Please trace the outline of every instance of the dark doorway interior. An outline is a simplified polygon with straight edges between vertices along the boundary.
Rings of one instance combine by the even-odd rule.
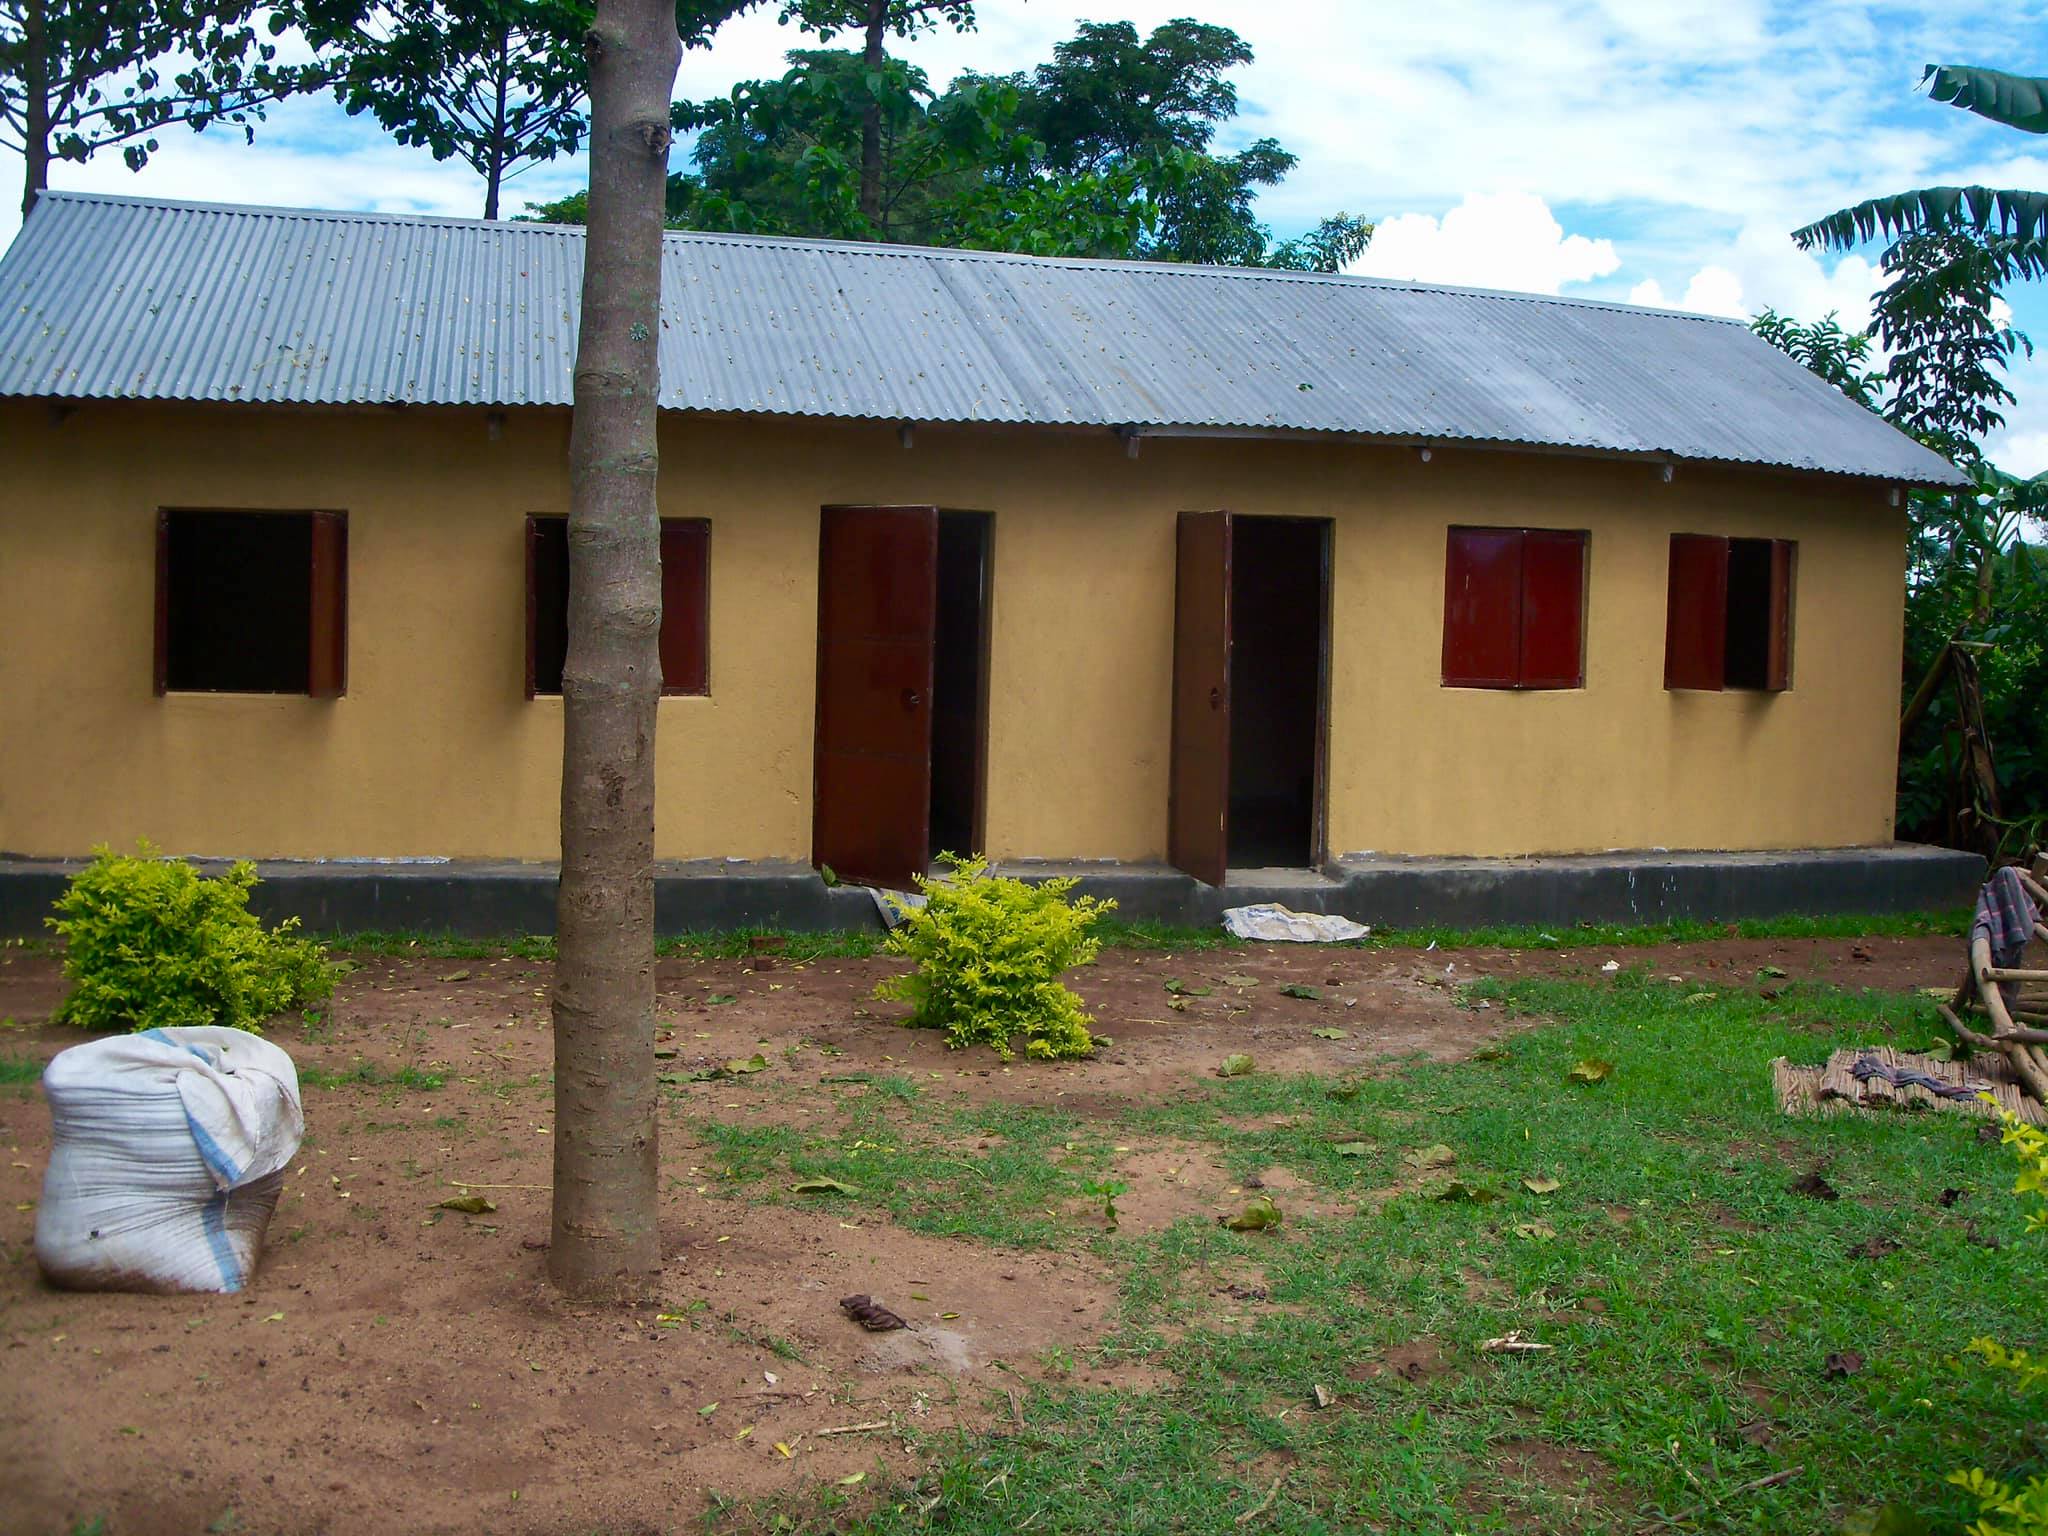
[[[1228,863],[1237,868],[1313,866],[1320,860],[1317,798],[1323,706],[1324,634],[1328,524],[1320,520],[1239,516],[1233,520],[1231,567],[1231,744]]]
[[[990,517],[983,513],[944,511],[938,525],[936,627],[934,645],[930,812],[930,851],[967,855],[980,851],[988,612]]]

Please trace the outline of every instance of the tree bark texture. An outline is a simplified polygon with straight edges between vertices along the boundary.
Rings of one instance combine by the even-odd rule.
[[[505,145],[509,66],[509,37],[510,21],[501,26],[496,59],[495,99],[486,177],[487,185],[484,217],[487,221],[499,218],[500,190],[504,166],[507,158]]]
[[[50,62],[44,0],[27,0],[24,21],[25,68],[24,73],[24,133],[25,167],[22,214],[25,219],[48,182],[50,123]]]
[[[587,42],[592,110],[590,191],[571,438],[570,558],[557,963],[553,1002],[556,1118],[550,1278],[573,1295],[628,1298],[645,1292],[659,1273],[653,923],[654,758],[661,604],[656,489],[659,289],[671,90],[680,55],[673,0],[599,0]]]
[[[863,215],[879,227],[881,207],[881,111],[879,102],[871,97],[863,108],[859,196],[859,208]],[[863,57],[866,71],[871,77],[884,67],[886,27],[889,15],[889,0],[868,0]]]

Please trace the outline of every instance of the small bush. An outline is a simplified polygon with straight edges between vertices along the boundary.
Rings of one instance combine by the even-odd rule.
[[[927,900],[921,908],[898,903],[905,920],[888,935],[886,951],[915,959],[916,971],[881,982],[876,995],[912,1002],[911,1026],[943,1028],[950,1048],[987,1043],[1008,1061],[1020,1036],[1028,1058],[1051,1059],[1085,1056],[1095,1047],[1078,997],[1057,979],[1070,967],[1092,961],[1100,946],[1090,932],[1095,919],[1116,904],[1091,898],[1070,899],[1074,878],[1051,879],[1035,886],[1013,878],[989,876],[985,859],[942,855],[950,873],[918,883]]]
[[[160,858],[146,841],[135,856],[118,855],[101,845],[90,864],[72,880],[48,921],[66,943],[64,972],[72,987],[55,1016],[59,1021],[93,1029],[144,1029],[212,1024],[254,1030],[273,1013],[324,998],[334,983],[320,945],[294,936],[296,918],[267,933],[246,906],[257,877],[253,863],[239,862],[218,878],[203,878],[183,860]]]
[[[2033,1475],[2015,1487],[1975,1468],[1950,1474],[1948,1481],[1963,1488],[1977,1502],[1979,1518],[1966,1528],[1970,1536],[2048,1536],[2048,1478]],[[2048,1231],[2048,1134],[2001,1110],[2004,1144],[2010,1147],[2020,1169],[2013,1193],[2033,1200],[2034,1208],[2026,1213],[2029,1232]],[[2026,1349],[2009,1350],[1992,1339],[1973,1338],[1966,1352],[1981,1359],[1986,1367],[2009,1374],[2014,1391],[2031,1395],[2048,1388],[2048,1363],[2034,1358]]]

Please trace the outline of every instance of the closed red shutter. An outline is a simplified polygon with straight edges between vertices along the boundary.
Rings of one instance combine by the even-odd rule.
[[[708,521],[700,519],[664,520],[661,525],[662,613],[659,642],[664,694],[704,694],[708,692]]]
[[[1723,690],[1725,675],[1729,541],[1726,537],[1679,534],[1670,539],[1665,678],[1666,689]]]
[[[338,512],[311,513],[311,586],[308,691],[313,697],[334,698],[346,693],[347,619],[347,516]]]
[[[1587,535],[1584,531],[1532,530],[1524,531],[1522,552],[1520,686],[1533,689],[1574,689],[1583,686],[1584,597],[1586,574]]]
[[[1523,533],[1512,529],[1453,528],[1448,531],[1442,671],[1446,686],[1513,688],[1517,684],[1522,616]]]

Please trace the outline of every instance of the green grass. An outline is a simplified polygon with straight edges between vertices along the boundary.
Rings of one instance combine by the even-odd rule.
[[[1733,922],[1686,921],[1657,924],[1594,924],[1457,928],[1440,926],[1380,930],[1351,948],[1553,948],[1590,945],[1641,947],[1733,937],[1756,940],[1940,935],[1960,936],[1968,924],[1967,910],[1914,913],[1776,917]],[[660,954],[712,959],[743,958],[762,951],[795,961],[872,955],[883,951],[886,936],[879,932],[842,930],[809,933],[769,927],[665,936],[656,943]],[[552,960],[555,940],[547,935],[486,939],[387,931],[327,935],[322,941],[336,953],[432,958]],[[1202,951],[1243,947],[1243,942],[1215,928],[1104,918],[1095,927],[1105,947],[1145,950]]]
[[[353,1086],[381,1087],[405,1091],[430,1092],[441,1090],[446,1080],[446,1074],[408,1064],[392,1070],[370,1061],[362,1061],[343,1071],[314,1065],[300,1067],[298,1075],[302,1087],[329,1089]]]
[[[1190,1080],[1190,1094],[1086,1120],[1029,1107],[962,1109],[862,1096],[830,1135],[707,1124],[733,1197],[788,1201],[795,1174],[823,1172],[859,1186],[858,1205],[909,1226],[995,1244],[1092,1247],[1118,1279],[1120,1314],[1100,1358],[1027,1392],[1021,1431],[997,1396],[986,1436],[926,1440],[930,1470],[918,1479],[722,1511],[714,1527],[897,1532],[1225,1531],[1280,1483],[1251,1528],[1264,1532],[1677,1531],[1832,1536],[1853,1513],[1893,1505],[1905,1530],[1958,1530],[1965,1505],[1943,1474],[1976,1463],[2007,1477],[2048,1464],[2048,1426],[1999,1380],[1955,1359],[1973,1335],[2038,1345],[2044,1240],[2026,1237],[2006,1155],[1963,1116],[1786,1119],[1775,1111],[1768,1070],[1774,1055],[1815,1063],[1844,1043],[1923,1043],[1936,1033],[1926,999],[1796,984],[1773,999],[1735,988],[1710,998],[1629,971],[1609,981],[1480,984],[1466,1001],[1551,1021],[1508,1038],[1505,1059],[1420,1066],[1391,1077],[1268,1076]],[[1153,1236],[1102,1235],[1083,1189],[1109,1166],[1109,1145],[1170,1136],[1208,1144],[1236,1177],[1280,1163],[1317,1186],[1327,1216],[1292,1215],[1279,1234],[1233,1234],[1191,1219]],[[1495,1193],[1488,1203],[1434,1200],[1401,1154],[1440,1142],[1456,1151],[1455,1175]],[[1423,1337],[1445,1367],[1415,1382],[1358,1368]],[[1078,1384],[1097,1366],[1135,1359],[1166,1374],[1146,1392]],[[1533,1472],[1513,1448],[1535,1442],[1572,1455],[1591,1484]],[[1218,1274],[1261,1268],[1268,1303],[1220,1300]],[[1841,1193],[1833,1204],[1792,1192],[1790,1181],[1818,1167]],[[1590,1088],[1566,1082],[1572,1065],[1592,1056],[1614,1063],[1613,1076]],[[1481,1347],[1513,1330],[1552,1349],[1514,1358]],[[1862,1370],[1830,1378],[1828,1355],[1859,1351]],[[1873,1237],[1903,1245],[1876,1259],[1850,1254]],[[1548,1176],[1562,1187],[1539,1197],[1521,1181]],[[1311,1407],[1315,1384],[1339,1394],[1335,1407]]]
[[[42,1058],[24,1056],[11,1053],[0,1053],[0,1087],[30,1086],[39,1082],[46,1063]]]

